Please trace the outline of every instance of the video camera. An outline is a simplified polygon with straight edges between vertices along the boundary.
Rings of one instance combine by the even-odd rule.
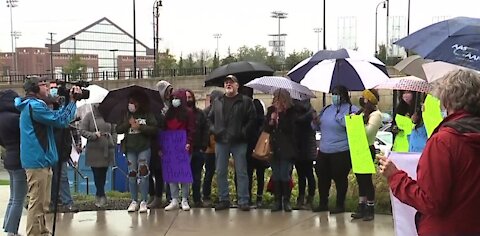
[[[77,100],[78,101],[84,99],[88,99],[90,96],[90,91],[86,89],[84,89],[90,85],[88,81],[84,81],[82,80],[74,82],[68,82],[60,80],[55,81],[56,85],[57,83],[58,91],[58,95],[64,97],[68,100],[70,97],[70,88],[66,86],[69,84],[73,86],[77,86],[81,88],[81,93],[76,93],[73,95],[76,101]]]

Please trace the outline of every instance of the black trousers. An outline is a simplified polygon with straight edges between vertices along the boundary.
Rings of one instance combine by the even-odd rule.
[[[313,171],[313,160],[296,160],[295,163],[295,168],[297,172],[298,178],[298,186],[299,196],[305,196],[305,192],[307,183],[308,180],[308,196],[314,196],[315,194],[316,187],[316,183]]]
[[[355,174],[359,188],[359,196],[362,197],[367,197],[367,201],[374,201],[375,199],[375,190],[372,179],[372,174]],[[375,149],[373,145],[369,147],[372,158],[373,160],[375,157]]]
[[[96,186],[96,196],[99,197],[104,197],[105,195],[105,186],[107,173],[108,167],[91,167],[93,173],[95,188]]]
[[[215,154],[213,153],[207,153],[209,154],[205,154],[205,172],[204,176],[202,189],[203,199],[206,200],[211,200],[212,181],[215,173],[215,167],[216,169],[215,162]]]
[[[351,167],[351,160],[349,151],[334,153],[323,153],[319,152],[316,165],[316,172],[318,180],[318,185],[320,197],[320,206],[327,206],[328,204],[329,191],[331,186],[332,179],[335,183],[337,195],[336,200],[336,207],[344,207],[345,200],[348,187],[348,175],[350,171]]]
[[[247,163],[248,165],[248,170],[247,168],[248,173],[249,183],[249,190],[250,196],[254,196],[252,195],[253,181],[253,174],[255,170],[256,175],[257,187],[257,191],[256,196],[258,197],[262,197],[263,195],[265,183],[265,171],[267,167],[263,165],[255,165],[250,162],[251,163]]]
[[[156,163],[150,163],[149,187],[149,195],[151,196],[155,196],[159,198],[162,198],[163,192],[164,183],[162,174],[162,170],[161,166]]]

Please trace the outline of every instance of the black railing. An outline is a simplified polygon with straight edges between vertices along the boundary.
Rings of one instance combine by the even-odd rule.
[[[75,73],[71,74],[63,73],[48,74],[50,73],[40,74],[18,75],[0,75],[0,83],[23,83],[23,82],[27,76],[38,76],[50,78],[54,80],[75,81],[80,79],[89,81],[106,80],[113,80],[134,79],[134,71],[107,71],[95,72]],[[203,67],[205,68],[194,68],[172,69],[161,69],[155,70],[151,69],[145,70],[140,70],[136,72],[137,78],[140,79],[145,79],[163,77],[193,76],[206,75],[210,73],[214,68]]]

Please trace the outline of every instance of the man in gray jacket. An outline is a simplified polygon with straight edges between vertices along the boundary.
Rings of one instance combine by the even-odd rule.
[[[233,155],[235,164],[235,171],[237,178],[238,203],[241,210],[249,211],[249,192],[248,187],[249,183],[247,171],[247,166],[246,153],[249,134],[254,124],[256,115],[251,98],[238,93],[239,84],[237,77],[230,75],[225,78],[224,84],[225,94],[213,103],[212,108],[209,114],[209,118],[213,124],[213,131],[215,136],[216,146],[216,163],[217,181],[220,203],[216,205],[215,210],[222,210],[230,208],[228,178],[228,161],[231,153]]]

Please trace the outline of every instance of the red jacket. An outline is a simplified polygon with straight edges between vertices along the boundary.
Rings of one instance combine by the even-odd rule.
[[[413,180],[403,171],[399,171],[390,176],[388,180],[392,192],[400,201],[417,209],[421,216],[418,222],[418,235],[480,235],[480,126],[480,117],[473,117],[465,112],[461,111],[450,115],[442,122],[428,141],[420,159],[417,170],[417,181]],[[477,124],[473,125],[467,122],[467,131],[451,127],[454,121],[457,125],[460,119],[464,125],[467,117],[473,118]]]

